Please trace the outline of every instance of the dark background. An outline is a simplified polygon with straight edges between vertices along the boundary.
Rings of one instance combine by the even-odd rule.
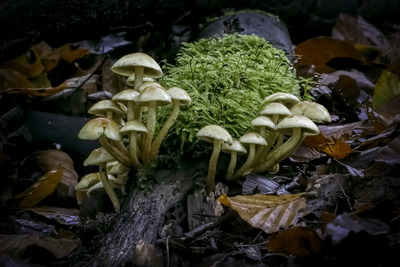
[[[171,44],[171,33],[181,30],[190,34],[190,39],[195,37],[209,18],[222,15],[226,11],[232,11],[246,9],[256,9],[266,11],[279,16],[287,25],[293,44],[297,44],[311,37],[322,35],[329,35],[337,17],[340,12],[356,15],[360,15],[366,20],[384,31],[387,24],[399,22],[400,1],[396,0],[311,0],[271,1],[253,0],[249,1],[237,0],[97,0],[90,1],[72,0],[1,0],[0,5],[0,62],[16,57],[33,45],[41,41],[45,41],[55,48],[66,43],[84,40],[115,32],[127,31],[136,36],[142,36],[149,32],[152,33],[144,50],[158,48],[157,54],[164,57],[173,56],[175,51]]]

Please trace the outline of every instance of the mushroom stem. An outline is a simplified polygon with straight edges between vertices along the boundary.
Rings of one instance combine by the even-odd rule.
[[[130,137],[129,150],[131,161],[134,167],[136,168],[140,168],[142,165],[139,160],[138,157],[137,137],[137,133],[133,131],[131,132],[130,133]]]
[[[161,144],[169,130],[172,127],[176,120],[179,114],[180,108],[180,100],[173,99],[173,108],[170,115],[153,142],[151,146],[151,151],[150,158],[153,159],[156,157],[159,151]]]
[[[135,90],[139,90],[138,89],[143,82],[144,68],[140,66],[136,66],[138,67],[135,67],[135,71],[134,88]]]
[[[206,181],[206,189],[207,195],[214,191],[215,189],[215,179],[217,168],[217,162],[219,157],[222,141],[217,139],[214,139],[213,146],[213,150],[212,154],[210,158],[209,165],[208,173]]]
[[[127,121],[131,121],[131,120],[135,119],[134,116],[135,103],[132,101],[127,101]]]
[[[266,136],[267,146],[261,146],[257,148],[254,162],[256,165],[256,163],[261,161],[264,160],[268,152],[274,144],[278,135],[278,133],[276,132],[271,132]]]
[[[147,135],[145,136],[142,154],[142,159],[143,163],[147,163],[150,161],[150,157],[151,145],[155,130],[156,118],[156,101],[149,102],[147,117]]]
[[[256,165],[255,171],[260,173],[263,172],[267,171],[286,158],[299,146],[305,137],[306,136],[301,134],[301,128],[293,128],[292,136],[282,145],[278,147],[278,148],[274,150],[268,155],[267,156],[266,160],[261,163],[257,166]]]
[[[253,163],[255,156],[255,150],[256,152],[255,144],[249,144],[249,153],[246,161],[245,162],[237,172],[233,175],[232,179],[236,179],[242,177],[245,172],[249,170]]]
[[[107,176],[106,165],[106,163],[104,162],[99,164],[99,167],[100,179],[106,192],[110,198],[112,203],[114,207],[116,212],[119,212],[120,210],[120,203],[118,198],[116,194],[110,181]]]
[[[104,134],[99,137],[99,141],[101,145],[105,149],[115,158],[124,165],[128,167],[132,165],[129,156],[129,154],[126,149],[121,142],[110,140],[109,140]]]
[[[227,180],[231,180],[233,179],[234,171],[236,166],[237,160],[237,153],[236,151],[232,151],[231,154],[230,162],[229,162],[227,174]]]

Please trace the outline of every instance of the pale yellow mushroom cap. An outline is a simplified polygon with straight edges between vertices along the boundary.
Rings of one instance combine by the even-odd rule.
[[[200,129],[196,135],[196,137],[204,141],[212,143],[214,142],[214,139],[220,140],[229,144],[233,144],[233,140],[231,136],[227,130],[220,126],[216,125],[209,125]]]
[[[292,133],[293,128],[301,128],[302,132],[302,134],[311,135],[316,135],[320,132],[317,126],[313,121],[306,117],[301,115],[290,115],[292,116],[285,117],[282,121],[277,124],[277,130],[283,134],[287,134],[291,135]]]
[[[129,54],[121,58],[115,62],[111,69],[114,73],[125,76],[133,76],[135,73],[135,67],[144,67],[144,76],[151,78],[157,78],[162,77],[163,73],[160,67],[156,61],[150,56],[144,53],[138,52],[137,53]]]
[[[239,141],[243,144],[253,144],[267,146],[267,142],[266,141],[260,134],[253,132],[249,132],[239,138]]]
[[[101,117],[97,117],[97,118],[92,119],[85,124],[82,128],[78,134],[79,139],[90,140],[97,140],[100,136],[104,134],[107,138],[118,141],[121,141],[122,139],[119,132],[119,128],[115,121],[105,118]]]

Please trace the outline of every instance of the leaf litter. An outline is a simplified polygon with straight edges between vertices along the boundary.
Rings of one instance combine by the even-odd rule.
[[[258,263],[262,266],[277,262],[302,266],[317,259],[326,264],[332,259],[338,263],[347,261],[346,256],[354,254],[353,262],[366,262],[373,257],[385,262],[396,255],[389,252],[399,250],[399,192],[398,172],[400,161],[399,120],[400,94],[398,66],[399,56],[396,35],[388,36],[362,18],[341,14],[330,36],[312,38],[296,46],[296,54],[302,55],[296,65],[298,75],[304,77],[319,76],[319,84],[310,92],[317,101],[327,107],[334,119],[332,125],[319,126],[321,134],[315,137],[308,137],[296,153],[284,162],[279,175],[260,176],[249,173],[241,185],[228,184],[228,194],[218,197],[224,207],[215,202],[199,209],[211,209],[213,213],[203,216],[192,212],[197,222],[190,230],[185,228],[184,218],[176,221],[174,233],[180,233],[163,243],[171,245],[170,257],[180,258],[181,262],[192,262],[191,255],[205,263]],[[123,82],[108,71],[111,61],[98,50],[112,51],[118,47],[112,39],[122,46],[129,45],[121,34],[115,40],[109,36],[96,46],[87,41],[85,49],[75,48],[69,44],[58,48],[52,48],[44,43],[38,44],[19,57],[0,66],[0,76],[5,78],[0,87],[0,92],[21,97],[30,104],[47,111],[67,98],[72,100],[57,110],[70,115],[83,115],[91,95],[104,91],[113,93],[123,87]],[[78,179],[72,162],[64,152],[55,150],[42,150],[34,155],[39,168],[34,182],[20,194],[2,195],[2,200],[21,199],[18,207],[50,219],[56,219],[60,225],[76,225],[76,210],[38,205],[51,198],[57,187],[59,199],[74,197],[73,189]],[[46,249],[57,259],[65,258],[76,248],[81,246],[82,236],[60,232],[53,237],[39,238],[34,235],[2,235],[1,253],[20,259],[31,244]],[[7,132],[1,140],[1,166],[7,178],[2,178],[2,183],[15,179],[17,163],[9,167],[9,162],[15,159],[3,149],[13,144],[16,127],[8,128],[15,114],[2,112],[0,125]],[[159,264],[160,258],[152,245],[143,240],[136,246],[135,261],[142,263],[152,259],[154,264]],[[355,244],[364,249],[360,243],[366,240],[376,241],[374,248],[380,245],[389,247],[388,253],[377,250],[368,255],[358,254],[358,248],[347,244]],[[69,76],[55,75],[62,70],[68,70]],[[183,213],[188,213],[195,207],[188,205]],[[206,220],[207,216],[219,216],[217,220]],[[348,249],[342,256],[336,252]],[[103,92],[99,97],[110,98]],[[74,92],[81,92],[78,96],[72,97]],[[5,207],[11,204],[1,201]],[[304,262],[295,257],[310,260]]]

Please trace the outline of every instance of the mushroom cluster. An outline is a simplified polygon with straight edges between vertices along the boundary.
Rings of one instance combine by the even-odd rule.
[[[291,153],[295,151],[307,135],[318,135],[319,129],[315,123],[327,123],[332,121],[329,113],[324,106],[314,102],[306,101],[301,101],[295,96],[291,94],[279,92],[266,97],[263,102],[260,115],[252,121],[253,131],[245,134],[238,139],[233,141],[226,130],[222,131],[219,126],[214,125],[206,126],[199,131],[197,135],[198,138],[213,143],[213,153],[210,160],[210,167],[207,179],[207,191],[210,192],[214,190],[215,168],[219,151],[231,154],[231,159],[228,167],[226,176],[227,180],[237,179],[252,171],[260,173],[266,172],[275,173],[279,171],[279,163],[289,157]],[[241,166],[235,170],[238,155],[244,155],[247,154],[247,158]],[[212,128],[214,132],[210,132]]]
[[[125,89],[114,95],[111,100],[102,100],[91,107],[88,112],[95,116],[83,126],[78,135],[79,139],[98,140],[101,147],[92,152],[90,156],[85,160],[84,165],[99,165],[99,172],[86,175],[77,185],[76,190],[91,192],[93,188],[103,187],[110,198],[116,211],[120,211],[120,203],[114,188],[120,188],[123,193],[127,174],[130,168],[140,168],[156,158],[161,144],[169,130],[173,125],[179,115],[180,107],[190,105],[191,99],[184,89],[173,87],[167,90],[153,79],[162,77],[163,73],[160,67],[154,59],[145,53],[137,52],[123,57],[116,61],[110,69],[115,73],[126,77],[127,85],[134,87]],[[157,113],[158,108],[167,105],[172,105],[172,109],[169,117],[156,136]]]

